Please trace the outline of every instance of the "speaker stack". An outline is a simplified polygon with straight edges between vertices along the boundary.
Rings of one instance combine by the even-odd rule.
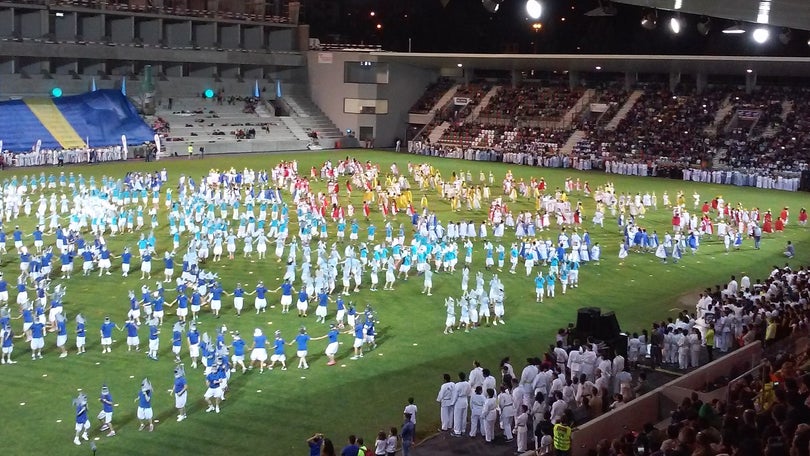
[[[622,334],[620,328],[618,321],[614,312],[610,311],[602,313],[600,308],[594,307],[583,307],[578,310],[576,326],[574,336],[582,342],[586,341],[588,337],[604,342],[616,354],[620,354],[625,357],[627,356],[627,336]]]

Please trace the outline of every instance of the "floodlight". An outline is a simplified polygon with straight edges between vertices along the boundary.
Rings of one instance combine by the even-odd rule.
[[[682,25],[682,21],[680,17],[678,16],[674,16],[670,19],[669,26],[671,31],[675,34],[679,34],[681,30]]]
[[[707,17],[703,20],[698,22],[696,27],[700,35],[704,36],[708,35],[711,29],[711,19]]]
[[[739,24],[736,24],[723,30],[724,35],[725,34],[743,34],[747,31]]]
[[[482,0],[482,4],[485,9],[489,12],[493,14],[498,12],[501,4],[503,0]]]
[[[759,27],[754,30],[752,35],[755,42],[759,44],[763,44],[767,42],[770,37],[770,33],[768,29],[763,27]]]
[[[781,43],[785,45],[789,44],[792,39],[792,33],[791,29],[785,27],[779,35],[779,39]]]
[[[527,0],[526,5],[526,11],[528,15],[531,19],[536,20],[540,18],[542,14],[542,7],[541,3],[537,0]]]
[[[653,11],[649,11],[643,15],[641,21],[641,25],[644,29],[649,30],[654,30],[657,25],[657,14]]]

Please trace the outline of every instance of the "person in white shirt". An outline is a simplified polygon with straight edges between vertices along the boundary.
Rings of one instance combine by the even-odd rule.
[[[482,384],[483,391],[487,391],[489,389],[495,390],[496,384],[496,379],[490,373],[489,369],[485,368],[482,371],[484,377],[483,386]]]
[[[486,399],[482,393],[482,386],[476,386],[474,392],[470,398],[470,430],[469,437],[476,437],[480,431],[485,433],[485,426],[483,414],[483,411]]]
[[[501,385],[500,392],[498,396],[498,407],[500,411],[501,422],[501,426],[504,432],[504,436],[507,442],[511,442],[513,439],[513,435],[512,431],[514,426],[515,410],[514,400],[506,385]]]
[[[484,434],[486,442],[492,442],[494,439],[495,423],[497,416],[497,402],[495,398],[495,391],[492,387],[486,390],[487,394],[487,398],[485,401],[482,412],[482,419],[484,422]]]
[[[557,368],[561,373],[565,373],[568,359],[568,353],[562,347],[562,341],[557,341],[556,346],[553,350],[553,352],[556,358]]]
[[[529,423],[528,407],[524,404],[520,404],[520,412],[515,420],[515,424],[517,436],[517,452],[522,453],[527,450],[528,438],[528,421]]]
[[[408,403],[404,409],[404,414],[410,414],[410,420],[414,425],[414,430],[416,423],[416,416],[418,409],[414,402],[414,398],[409,396]]]
[[[527,358],[527,366],[522,371],[519,382],[523,392],[523,403],[530,407],[533,401],[534,391],[534,380],[539,372],[537,366],[539,363],[537,359],[533,358]]]
[[[559,392],[555,392],[556,401],[552,404],[550,414],[550,421],[554,424],[559,423],[565,413],[567,409],[567,403],[563,399],[562,392],[558,391]]]
[[[454,404],[454,398],[453,394],[454,388],[454,384],[451,380],[450,375],[445,373],[443,376],[444,382],[441,386],[438,394],[436,400],[440,405],[441,431],[446,431],[451,429],[452,427]]]
[[[740,286],[742,290],[746,290],[750,291],[751,284],[750,279],[747,275],[743,275],[741,278],[740,282]]]
[[[459,381],[453,385],[453,436],[461,437],[466,430],[466,425],[469,402],[469,398],[472,390],[470,384],[466,379],[466,375],[462,372],[458,373]]]
[[[736,296],[738,292],[738,281],[737,283],[736,278],[733,274],[727,287],[729,295],[732,296]]]
[[[470,372],[468,376],[468,380],[472,389],[474,389],[479,386],[483,386],[484,379],[483,370],[480,365],[479,361],[475,360],[473,364],[474,364],[474,368]]]

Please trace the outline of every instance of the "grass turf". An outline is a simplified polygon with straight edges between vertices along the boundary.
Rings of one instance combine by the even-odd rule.
[[[127,290],[138,290],[142,283],[136,270],[127,278],[120,277],[120,260],[114,261],[113,276],[84,278],[77,274],[67,282],[66,310],[70,329],[79,310],[88,317],[88,354],[59,359],[53,334],[46,336],[45,360],[31,361],[29,349],[21,340],[14,345],[17,365],[0,367],[3,403],[1,435],[7,454],[32,454],[56,450],[63,454],[88,454],[88,446],[74,447],[72,399],[80,388],[89,394],[92,418],[99,411],[98,390],[106,382],[117,404],[113,420],[119,435],[110,439],[93,429],[101,454],[170,454],[221,453],[303,454],[312,432],[323,432],[340,447],[351,432],[373,441],[376,431],[400,424],[406,397],[414,396],[419,409],[417,430],[422,437],[437,428],[439,410],[434,398],[444,372],[469,371],[474,358],[496,371],[499,358],[510,354],[517,370],[526,356],[542,353],[557,329],[575,320],[578,307],[593,306],[615,311],[624,330],[635,331],[671,314],[670,309],[684,302],[683,295],[727,281],[730,274],[748,273],[753,280],[765,276],[773,264],[785,264],[781,253],[787,239],[793,240],[798,254],[791,265],[806,264],[810,256],[808,231],[794,223],[799,207],[808,201],[806,193],[792,193],[583,172],[431,158],[367,151],[330,152],[217,157],[199,161],[134,162],[63,168],[67,172],[121,178],[126,171],[149,171],[166,167],[173,185],[181,173],[197,177],[214,168],[268,168],[282,160],[297,159],[302,173],[327,159],[335,160],[348,155],[378,163],[384,171],[395,161],[404,173],[406,161],[429,162],[447,176],[453,171],[471,171],[477,183],[479,170],[492,170],[498,183],[510,168],[517,179],[543,176],[552,190],[569,177],[590,181],[591,188],[613,181],[617,192],[655,191],[660,199],[666,189],[673,200],[678,189],[684,191],[690,204],[695,189],[705,201],[720,193],[730,203],[776,211],[790,205],[793,217],[784,234],[767,235],[759,252],[746,240],[741,251],[725,255],[720,241],[704,242],[697,256],[685,253],[681,263],[663,265],[651,254],[632,254],[620,265],[617,256],[620,234],[614,219],[607,217],[604,229],[583,224],[603,247],[601,265],[586,264],[580,271],[580,287],[556,298],[541,304],[534,303],[533,280],[523,274],[499,273],[506,286],[506,326],[483,327],[469,333],[444,334],[444,297],[460,295],[460,273],[434,275],[433,298],[421,295],[421,277],[396,282],[396,291],[371,293],[366,288],[349,298],[360,307],[371,302],[381,321],[377,328],[379,348],[357,361],[349,360],[352,336],[342,334],[337,366],[326,367],[325,341],[310,343],[310,370],[298,370],[293,346],[287,351],[290,369],[232,375],[228,397],[219,415],[204,413],[204,381],[200,372],[190,370],[186,346],[183,351],[190,388],[188,420],[176,424],[173,399],[166,391],[172,384],[173,358],[170,351],[170,317],[161,336],[160,361],[147,360],[144,353],[126,353],[124,333],[118,333],[112,354],[101,355],[97,329],[106,313],[122,326],[127,312]],[[261,315],[252,314],[252,298],[246,298],[246,311],[239,320],[233,314],[231,297],[223,300],[223,319],[216,321],[204,308],[199,329],[213,335],[215,325],[224,324],[248,336],[256,326],[270,335],[279,328],[288,342],[304,322],[313,338],[326,333],[326,326],[291,315],[281,315],[276,292],[267,301],[276,307]],[[227,292],[239,281],[249,290],[260,278],[271,288],[278,286],[283,270],[271,257],[269,261],[227,260],[210,267],[219,274]],[[154,433],[138,432],[134,400],[143,376],[149,376],[155,388],[154,409],[158,422]],[[163,202],[151,286],[163,275],[159,257],[170,245]],[[443,222],[461,217],[483,221],[487,212],[451,214],[448,204],[431,191],[428,200]],[[639,223],[662,234],[670,226],[670,211],[660,208]],[[134,248],[138,234],[106,238],[114,254],[126,244]],[[17,275],[18,259],[10,253],[3,258],[2,268],[10,282]],[[474,254],[473,272],[483,269],[484,255],[479,241]],[[593,213],[594,201],[573,194],[572,201],[583,200],[586,216]],[[25,233],[31,233],[35,222],[32,217],[18,220]],[[534,208],[533,200],[510,205],[513,211]],[[41,170],[5,170],[3,178]],[[381,214],[373,213],[372,222],[382,228]],[[508,231],[503,243],[507,249],[514,235]],[[354,204],[359,210],[361,195],[355,191]],[[408,223],[406,215],[399,215],[396,222]],[[414,190],[415,206],[422,195]],[[15,319],[13,326],[18,333],[21,323]],[[68,344],[73,347],[76,340],[71,333]],[[367,223],[361,221],[361,237]]]

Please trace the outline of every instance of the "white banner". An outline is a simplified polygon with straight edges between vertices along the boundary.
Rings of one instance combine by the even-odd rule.
[[[128,157],[128,152],[127,139],[125,135],[122,135],[121,139],[122,143],[123,151],[123,157]]]
[[[156,151],[154,159],[157,160],[159,159],[161,151],[161,142],[159,134],[155,134],[154,138],[156,147]]]
[[[318,55],[318,63],[321,64],[332,64],[333,62],[333,54],[330,52],[319,52]]]
[[[599,113],[603,113],[607,111],[609,107],[608,104],[602,103],[591,103],[590,106],[590,111],[593,112]]]
[[[454,104],[458,106],[465,106],[471,103],[471,99],[467,97],[454,97]]]
[[[39,154],[41,147],[42,143],[41,139],[38,139],[36,143],[35,150],[36,153]]]

